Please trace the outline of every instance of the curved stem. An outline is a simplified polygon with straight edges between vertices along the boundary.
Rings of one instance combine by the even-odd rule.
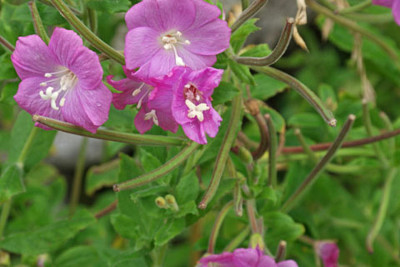
[[[135,178],[119,184],[114,184],[114,191],[117,192],[144,185],[164,176],[179,166],[198,148],[199,144],[193,142],[179,153],[163,165],[156,169],[150,172]]]
[[[232,33],[236,31],[242,24],[257,13],[268,1],[269,0],[254,0],[240,15],[239,17],[234,23],[231,27]]]
[[[373,253],[373,243],[378,234],[383,224],[387,211],[389,203],[390,196],[392,185],[393,180],[397,173],[397,169],[391,169],[387,177],[384,185],[382,197],[377,216],[375,221],[367,237],[366,242],[366,246],[369,253]]]
[[[7,49],[11,52],[13,52],[15,49],[15,47],[4,38],[5,37],[0,36],[0,44],[4,46],[3,47]]]
[[[46,44],[50,43],[49,42],[49,38],[43,24],[38,10],[35,2],[33,1],[31,1],[28,3],[32,18],[35,31]]]
[[[321,100],[317,96],[314,92],[313,92],[306,86],[298,80],[290,75],[277,69],[270,67],[266,66],[262,67],[251,66],[251,68],[259,72],[264,73],[269,76],[273,78],[283,82],[287,84],[295,90],[312,105],[327,123],[331,126],[336,126],[336,120],[333,115],[331,111],[325,107]]]
[[[92,45],[100,51],[107,55],[110,58],[114,60],[122,65],[125,65],[125,61],[124,56],[117,51],[98,37],[83,23],[76,17],[68,6],[61,0],[51,0],[51,2],[54,6],[69,23]]]
[[[113,201],[110,205],[107,206],[107,207],[100,211],[95,214],[95,218],[98,219],[106,215],[111,212],[117,208],[118,200]]]
[[[98,129],[96,133],[92,133],[72,124],[41,116],[37,115],[34,115],[33,118],[34,121],[42,124],[57,130],[69,133],[87,137],[130,144],[136,145],[161,146],[180,146],[188,143],[188,141],[184,139],[175,137],[160,136],[152,135],[146,135],[125,133],[108,130]]]
[[[338,136],[329,149],[326,154],[319,162],[304,181],[282,206],[282,211],[287,212],[291,210],[295,204],[297,204],[299,199],[303,194],[315,181],[319,176],[319,175],[324,168],[331,160],[341,146],[344,139],[354,123],[355,117],[354,115],[349,115],[347,120],[341,131]]]
[[[268,185],[273,187],[271,188],[276,188],[277,184],[276,160],[277,152],[277,146],[278,146],[277,142],[276,131],[271,118],[269,114],[265,114],[265,118],[267,122],[268,130],[269,147],[268,148],[269,154],[268,177]]]
[[[249,226],[248,225],[245,229],[241,230],[239,234],[229,242],[229,244],[225,247],[223,251],[231,252],[232,251],[240,245],[246,238],[250,233],[250,231],[251,231]]]
[[[240,94],[233,99],[232,104],[232,110],[230,119],[227,130],[224,137],[221,147],[217,156],[215,165],[210,183],[201,201],[198,206],[201,209],[205,209],[215,194],[218,188],[223,171],[224,171],[226,162],[229,156],[230,149],[237,134],[237,130],[240,124],[241,113],[242,107],[242,98]]]
[[[255,119],[259,128],[260,134],[260,143],[255,151],[251,152],[255,161],[256,160],[262,157],[267,150],[268,148],[269,139],[268,132],[268,127],[261,113],[259,113],[253,117],[255,118]]]
[[[359,33],[363,36],[369,39],[378,45],[390,55],[394,60],[398,60],[398,55],[396,51],[376,35],[363,28],[353,21],[341,16],[335,14],[327,8],[322,6],[313,0],[306,0],[307,6],[317,12],[322,14],[331,19],[337,23],[343,25],[351,30]]]
[[[218,235],[219,231],[223,221],[227,214],[229,210],[233,205],[233,203],[234,202],[230,201],[223,207],[217,216],[214,223],[209,240],[208,248],[207,252],[211,254],[215,253],[214,252],[215,245]]]
[[[71,218],[75,211],[78,204],[82,186],[82,180],[84,173],[85,162],[86,156],[86,151],[88,139],[84,137],[81,143],[81,147],[79,153],[75,169],[74,177],[73,182],[73,186],[71,192],[69,211],[69,214]]]
[[[295,20],[292,18],[287,18],[285,27],[284,28],[276,46],[272,52],[268,55],[264,57],[259,58],[255,57],[235,57],[235,61],[241,64],[247,65],[258,66],[264,66],[271,65],[278,61],[284,54],[291,40],[293,32],[293,27],[295,24]]]

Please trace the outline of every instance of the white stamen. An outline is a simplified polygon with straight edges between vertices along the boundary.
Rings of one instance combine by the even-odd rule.
[[[45,72],[44,77],[48,78],[52,77],[52,74],[50,73],[46,73]]]
[[[132,96],[134,97],[140,93],[144,85],[144,84],[143,82],[140,86],[140,87],[133,91]]]
[[[65,100],[66,100],[64,96],[60,101],[60,105],[59,103],[60,107],[63,107],[65,104]]]
[[[181,66],[185,66],[185,63],[182,58],[178,54],[176,46],[178,44],[189,45],[191,41],[187,40],[183,40],[181,31],[175,31],[177,32],[167,34],[162,37],[161,40],[163,44],[164,49],[167,50],[173,50],[175,57],[175,59],[176,65]]]
[[[187,99],[185,101],[186,106],[190,109],[189,110],[187,115],[189,118],[193,118],[197,117],[197,118],[201,123],[204,119],[203,111],[209,110],[211,108],[204,103],[202,103],[196,106],[194,103]]]
[[[144,118],[145,120],[149,120],[152,119],[154,124],[158,126],[159,124],[158,118],[156,114],[156,112],[153,108],[151,111],[145,114]]]
[[[172,46],[174,52],[176,64],[178,66],[185,66],[185,64],[182,58],[177,54],[177,50],[176,50],[175,46]]]
[[[47,84],[46,82],[42,82],[41,84],[40,82],[40,86],[44,87],[48,85]]]
[[[188,45],[192,44],[191,43],[189,40],[185,40],[184,43]]]

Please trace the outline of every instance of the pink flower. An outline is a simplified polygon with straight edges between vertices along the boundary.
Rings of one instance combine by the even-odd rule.
[[[298,267],[297,263],[292,260],[288,260],[277,263],[275,261],[272,257],[263,254],[263,252],[257,247],[256,249],[250,248],[245,249],[241,248],[234,250],[234,253],[229,252],[225,252],[221,254],[216,254],[207,256],[200,259],[200,267],[208,267],[208,263],[217,263],[219,267]]]
[[[11,57],[15,69],[21,79],[17,93],[14,97],[19,106],[32,115],[36,114],[49,117],[68,122],[84,128],[92,133],[108,119],[108,114],[111,102],[112,94],[102,82],[103,72],[97,54],[83,46],[82,40],[75,32],[57,27],[52,34],[48,47],[37,34],[24,37],[20,37],[16,44],[16,48]],[[35,125],[45,129],[50,129],[42,125]]]
[[[195,70],[199,70],[212,65],[216,62],[216,54],[220,53],[229,47],[230,33],[230,29],[225,21],[219,20],[220,11],[216,6],[209,4],[202,0],[145,0],[133,6],[126,14],[125,18],[129,31],[126,37],[125,46],[126,67],[131,70],[139,68],[137,74],[142,77],[158,77],[169,73],[174,66],[187,66]]]
[[[400,0],[374,0],[371,2],[375,5],[378,5],[387,7],[392,9],[393,16],[397,24],[400,25]]]
[[[338,267],[339,249],[335,242],[329,241],[318,241],[316,244],[316,249],[319,256],[322,260],[324,264],[324,267]]]
[[[167,81],[174,86],[174,90],[172,102],[172,114],[177,123],[181,125],[186,135],[192,140],[198,143],[203,144],[207,144],[206,133],[211,137],[215,137],[218,131],[222,119],[212,106],[211,101],[214,88],[218,86],[222,76],[223,70],[214,69],[209,67],[205,69],[197,71],[192,71],[191,69],[183,67],[175,67],[170,75],[164,77],[164,82]]]
[[[173,93],[172,84],[166,83],[160,83],[160,79],[151,78],[144,80],[139,78],[124,67],[124,69],[127,78],[117,81],[113,81],[111,76],[107,77],[108,82],[116,89],[123,93],[113,93],[113,104],[118,109],[124,109],[126,105],[136,104],[139,111],[134,120],[135,125],[138,131],[142,134],[151,129],[153,125],[160,126],[163,130],[167,130],[173,132],[177,132],[178,126],[172,115],[171,106]]]

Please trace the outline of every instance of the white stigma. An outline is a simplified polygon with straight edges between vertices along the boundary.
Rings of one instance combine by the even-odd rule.
[[[204,119],[203,111],[206,111],[210,109],[210,107],[206,105],[208,104],[203,103],[196,105],[192,102],[190,100],[186,99],[185,102],[186,105],[189,109],[187,116],[190,118],[194,118],[197,117],[197,118],[201,123]]]
[[[144,83],[143,83],[139,86],[140,87],[136,89],[132,92],[132,96],[134,97],[138,95],[141,91],[144,85]]]
[[[158,126],[159,124],[158,118],[156,114],[156,112],[153,108],[151,111],[145,114],[144,118],[145,120],[149,120],[152,119],[154,124]]]
[[[57,111],[65,105],[66,98],[64,97],[65,93],[61,93],[67,91],[75,86],[77,79],[76,75],[65,68],[61,70],[56,72],[49,73],[45,73],[43,77],[50,78],[54,77],[55,78],[40,83],[40,86],[47,87],[45,91],[41,90],[39,93],[40,97],[45,101],[50,100],[50,105],[52,109]],[[56,86],[58,82],[59,86],[59,90],[53,92],[55,88],[53,87],[55,84]],[[61,94],[61,98],[57,104],[57,99]],[[47,85],[52,82],[53,86]]]
[[[176,32],[169,33],[164,35],[161,39],[163,46],[165,50],[173,50],[175,58],[175,61],[176,65],[181,66],[185,66],[185,63],[182,58],[178,54],[176,46],[181,44],[182,45],[189,45],[192,43],[188,40],[184,40],[182,37],[182,33],[180,31],[176,31]]]

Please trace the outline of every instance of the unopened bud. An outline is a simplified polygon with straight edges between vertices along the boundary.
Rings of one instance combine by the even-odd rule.
[[[247,109],[252,116],[255,116],[260,113],[258,101],[255,99],[250,99],[245,102],[245,105]]]
[[[265,249],[265,245],[262,236],[258,233],[256,233],[252,235],[250,239],[250,244],[253,249],[258,248],[263,251]]]
[[[237,216],[241,217],[243,214],[243,199],[242,195],[241,186],[239,182],[236,182],[236,184],[234,190],[234,209]]]
[[[168,207],[166,200],[162,197],[160,196],[155,199],[155,204],[160,208],[165,209],[169,208]]]
[[[9,253],[8,253],[4,251],[0,251],[0,266],[10,266],[10,257]]]
[[[165,196],[165,199],[168,205],[168,206],[172,208],[172,210],[177,211],[179,211],[179,207],[174,196],[170,194],[169,194]]]
[[[243,162],[247,165],[252,163],[253,161],[253,157],[250,151],[245,148],[245,147],[242,146],[238,148],[238,153],[237,155],[241,160]]]
[[[275,258],[276,262],[279,262],[284,260],[286,255],[286,249],[287,245],[286,241],[282,240],[279,243],[276,254]]]

